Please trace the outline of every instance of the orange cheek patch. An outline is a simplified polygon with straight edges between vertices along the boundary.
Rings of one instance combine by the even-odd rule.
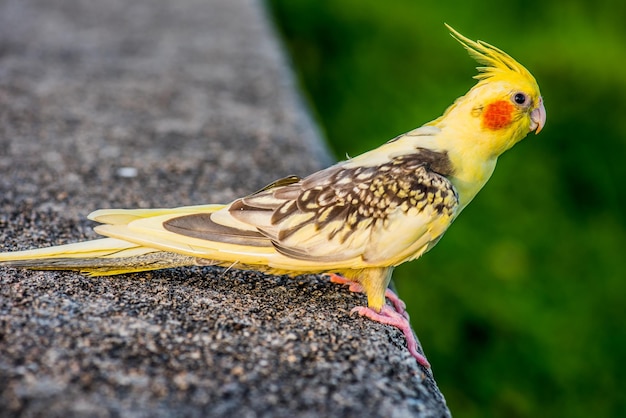
[[[482,115],[482,125],[491,130],[498,130],[507,127],[512,121],[512,114],[514,110],[514,106],[508,101],[496,101],[486,106]]]

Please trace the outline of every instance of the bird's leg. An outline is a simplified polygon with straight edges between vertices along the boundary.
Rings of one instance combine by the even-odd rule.
[[[348,285],[350,291],[358,293],[364,293],[364,289],[362,285],[357,282],[348,279],[338,274],[332,273],[328,273],[331,282],[334,283]],[[396,293],[391,290],[388,287],[385,291],[385,296],[393,305],[396,311],[406,318],[408,321],[409,316],[406,310],[406,305],[399,297]]]
[[[396,311],[404,317],[405,317],[407,321],[410,319],[407,311],[406,310],[406,306],[405,302],[401,300],[397,294],[388,287],[385,291],[385,297],[390,300],[394,307]]]
[[[393,307],[386,304],[378,311],[372,308],[363,306],[353,308],[351,312],[355,312],[372,320],[377,322],[396,327],[404,334],[410,354],[416,359],[418,363],[427,368],[431,367],[425,356],[417,352],[418,343],[409,321],[409,316],[407,312],[405,303],[391,290],[387,288],[385,291],[385,296],[393,305]],[[360,293],[364,292],[364,288],[361,284],[334,273],[328,274],[332,283],[348,285],[350,291]]]
[[[430,365],[425,356],[417,351],[418,343],[409,321],[407,317],[398,312],[389,305],[384,305],[379,312],[378,312],[371,308],[362,306],[356,307],[352,309],[352,312],[357,312],[359,315],[364,316],[374,321],[393,326],[402,331],[406,339],[409,352],[417,361],[420,364],[426,368],[430,368]]]

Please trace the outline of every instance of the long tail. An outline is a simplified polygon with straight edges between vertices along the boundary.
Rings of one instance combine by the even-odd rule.
[[[164,251],[123,240],[114,238],[105,238],[96,240],[31,250],[0,253],[0,266],[6,266],[39,270],[74,270],[94,276],[114,275],[135,272],[194,265],[208,265],[217,264],[210,260],[203,260],[198,264],[196,257]],[[89,218],[101,223],[119,225],[126,224],[139,219],[169,214],[183,214],[201,212],[214,212],[225,205],[199,205],[167,209],[135,209],[131,210],[117,209],[98,210],[90,214]]]
[[[194,257],[157,250],[114,238],[107,238],[89,241],[38,249],[14,252],[0,253],[0,266],[16,267],[37,270],[74,270],[94,276],[114,275],[134,272],[193,265],[198,265]]]

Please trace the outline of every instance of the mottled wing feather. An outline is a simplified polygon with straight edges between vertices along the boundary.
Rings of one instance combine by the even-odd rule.
[[[235,201],[226,207],[210,212],[164,217],[161,225],[164,230],[175,235],[171,239],[182,244],[186,236],[207,249],[207,255],[215,256],[214,250],[224,246],[232,254],[257,254],[273,248],[278,254],[301,262],[340,265],[342,261],[353,263],[358,259],[366,265],[393,265],[418,256],[442,234],[455,216],[458,204],[458,196],[445,174],[433,171],[433,167],[446,168],[445,155],[419,150],[413,153],[392,157],[385,163],[369,166],[353,166],[347,163],[339,164],[300,180],[293,177],[275,183],[253,194]],[[159,229],[152,220],[129,224],[131,229],[144,225]]]
[[[431,151],[392,158],[388,163],[376,166],[347,167],[338,165],[317,173],[297,183],[240,199],[231,206],[230,213],[237,219],[247,224],[256,225],[259,231],[271,239],[277,250],[286,256],[316,262],[335,262],[361,256],[366,262],[377,263],[387,260],[399,262],[425,250],[428,244],[439,237],[450,223],[456,212],[458,197],[450,182],[442,175],[432,171],[431,167],[436,160]],[[264,213],[263,223],[254,209],[267,211],[270,201],[274,206],[270,216]],[[444,167],[443,163],[437,160],[438,166]]]

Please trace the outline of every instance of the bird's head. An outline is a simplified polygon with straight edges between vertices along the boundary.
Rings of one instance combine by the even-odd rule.
[[[446,25],[454,38],[458,40],[482,66],[478,66],[479,74],[474,77],[479,81],[466,95],[460,98],[438,119],[430,124],[442,127],[454,127],[455,133],[473,142],[472,144],[464,143],[465,147],[470,146],[481,147],[484,152],[493,157],[497,157],[522,139],[531,131],[539,132],[545,124],[546,114],[539,88],[535,79],[529,71],[500,49],[481,41],[472,41]]]

